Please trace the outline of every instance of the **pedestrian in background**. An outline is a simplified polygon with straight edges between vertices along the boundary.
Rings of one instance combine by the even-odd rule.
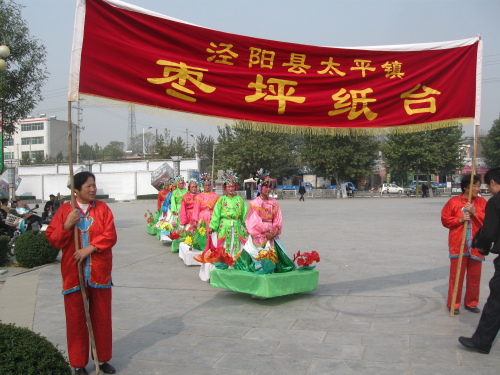
[[[422,198],[424,198],[428,196],[428,192],[429,188],[427,184],[428,183],[423,183],[422,186]]]
[[[304,196],[304,195],[306,192],[306,190],[303,181],[300,185],[299,190],[299,192],[298,190],[300,196],[299,201],[305,201]]]

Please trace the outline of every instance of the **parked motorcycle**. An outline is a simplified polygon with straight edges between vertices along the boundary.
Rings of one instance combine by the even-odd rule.
[[[40,207],[37,203],[34,208],[35,209],[30,210],[23,207],[16,207],[15,209],[17,216],[12,213],[7,213],[6,224],[16,227],[13,236],[8,244],[9,253],[12,257],[14,254],[14,250],[15,244],[18,238],[27,231],[31,230],[38,231],[45,231],[48,226],[48,221],[45,222],[41,220],[32,220],[28,221],[29,218],[25,217],[30,213],[38,216],[35,210]]]

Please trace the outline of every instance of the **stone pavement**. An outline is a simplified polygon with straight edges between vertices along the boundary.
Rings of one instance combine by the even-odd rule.
[[[285,227],[281,238],[290,254],[300,250],[317,250],[321,256],[319,288],[313,292],[264,300],[253,299],[248,295],[213,288],[198,279],[198,267],[185,267],[177,254],[171,253],[170,248],[146,233],[144,211],[154,208],[154,203],[112,203],[119,240],[114,250],[113,326],[114,356],[111,362],[121,375],[154,374],[219,375],[302,374],[398,374],[426,375],[433,374],[499,374],[500,368],[500,345],[496,344],[488,356],[463,350],[457,340],[460,335],[471,336],[480,316],[461,309],[460,315],[450,318],[445,307],[449,261],[447,257],[447,230],[440,224],[440,211],[448,197],[433,198],[369,199],[314,199],[281,201]],[[10,268],[0,295],[0,320],[28,326],[65,350],[65,325],[59,265],[53,264],[13,276],[16,271]],[[491,255],[484,264],[480,308],[488,295],[488,281],[493,272]],[[95,373],[93,362],[89,361],[87,371]]]

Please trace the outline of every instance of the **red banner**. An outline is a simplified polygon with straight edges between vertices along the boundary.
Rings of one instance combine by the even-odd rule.
[[[449,42],[416,45],[357,48],[319,47],[260,39],[212,30],[169,18],[116,0],[80,0],[78,4],[70,82],[70,100],[76,100],[79,95],[87,95],[161,108],[210,116],[272,124],[326,128],[375,128],[417,125],[448,126],[468,122],[475,117],[477,63],[480,42],[478,38]]]

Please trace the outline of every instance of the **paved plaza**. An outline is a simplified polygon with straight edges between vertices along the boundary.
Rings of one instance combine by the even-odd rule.
[[[121,202],[108,204],[114,212],[119,241],[114,250],[113,283],[113,329],[114,355],[111,362],[120,375],[156,374],[211,375],[249,375],[266,374],[309,375],[330,374],[347,375],[360,374],[431,375],[500,374],[500,345],[496,343],[488,356],[464,350],[457,341],[460,335],[471,336],[480,317],[461,308],[459,315],[452,318],[445,307],[449,268],[447,245],[447,231],[440,223],[440,211],[449,197],[427,198],[379,198],[280,200],[284,218],[284,228],[281,238],[289,253],[316,250],[321,255],[319,285],[317,291],[263,300],[252,299],[249,295],[213,288],[198,278],[199,267],[186,267],[178,256],[166,245],[146,233],[144,212],[155,209],[155,203]],[[66,346],[63,302],[59,264],[52,264],[26,272],[14,267],[0,277],[5,282],[0,292],[0,320],[30,327],[64,350]],[[483,265],[480,308],[488,295],[488,282],[493,272],[491,254]],[[91,360],[86,370],[95,375],[94,365]]]

